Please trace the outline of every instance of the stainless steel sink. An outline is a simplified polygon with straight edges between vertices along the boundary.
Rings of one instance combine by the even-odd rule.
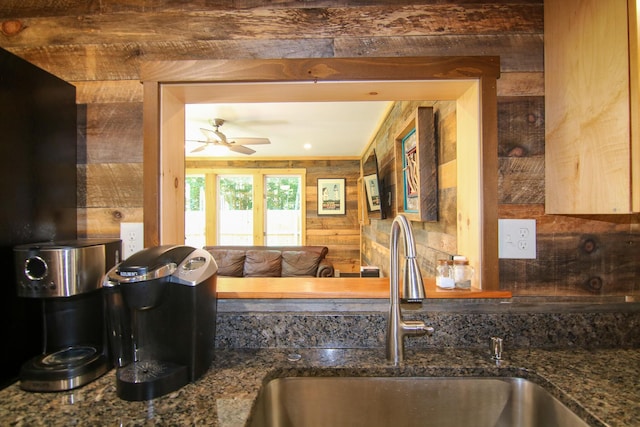
[[[589,425],[543,388],[533,382],[520,378],[498,377],[288,377],[271,380],[261,392],[254,407],[248,427],[338,427],[342,426],[355,427],[403,427],[407,426],[462,427],[559,427],[589,426]]]

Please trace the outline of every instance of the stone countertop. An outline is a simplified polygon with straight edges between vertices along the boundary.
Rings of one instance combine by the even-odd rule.
[[[179,425],[244,426],[262,383],[277,377],[303,375],[418,376],[516,376],[529,379],[544,387],[593,426],[640,426],[640,349],[582,350],[505,350],[505,359],[498,363],[490,359],[488,351],[465,349],[407,350],[405,363],[396,368],[386,362],[383,349],[259,349],[253,350],[218,350],[211,369],[199,380],[163,397],[143,402],[128,402],[117,398],[113,370],[92,383],[74,391],[55,393],[31,393],[22,391],[14,384],[0,391],[0,426],[54,426]],[[289,361],[288,356],[295,352],[302,356],[299,361]]]

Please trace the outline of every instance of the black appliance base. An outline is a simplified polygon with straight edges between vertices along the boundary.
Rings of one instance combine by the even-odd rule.
[[[190,382],[187,367],[170,362],[151,360],[147,360],[132,363],[117,370],[116,375],[116,383],[117,395],[121,398],[128,401],[136,401],[149,400],[166,394],[176,390],[182,387]]]

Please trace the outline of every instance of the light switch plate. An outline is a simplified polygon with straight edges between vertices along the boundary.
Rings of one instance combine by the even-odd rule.
[[[536,221],[532,219],[498,219],[499,248],[499,258],[506,259],[536,259]]]
[[[142,222],[134,222],[128,223],[124,222],[120,224],[120,234],[122,242],[122,253],[123,260],[126,259],[133,254],[143,249],[144,241],[144,228]]]

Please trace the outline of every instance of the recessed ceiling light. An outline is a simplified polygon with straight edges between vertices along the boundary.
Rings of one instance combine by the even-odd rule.
[[[303,147],[304,147],[305,150],[310,150],[312,147],[313,146],[309,143],[305,143]]]

